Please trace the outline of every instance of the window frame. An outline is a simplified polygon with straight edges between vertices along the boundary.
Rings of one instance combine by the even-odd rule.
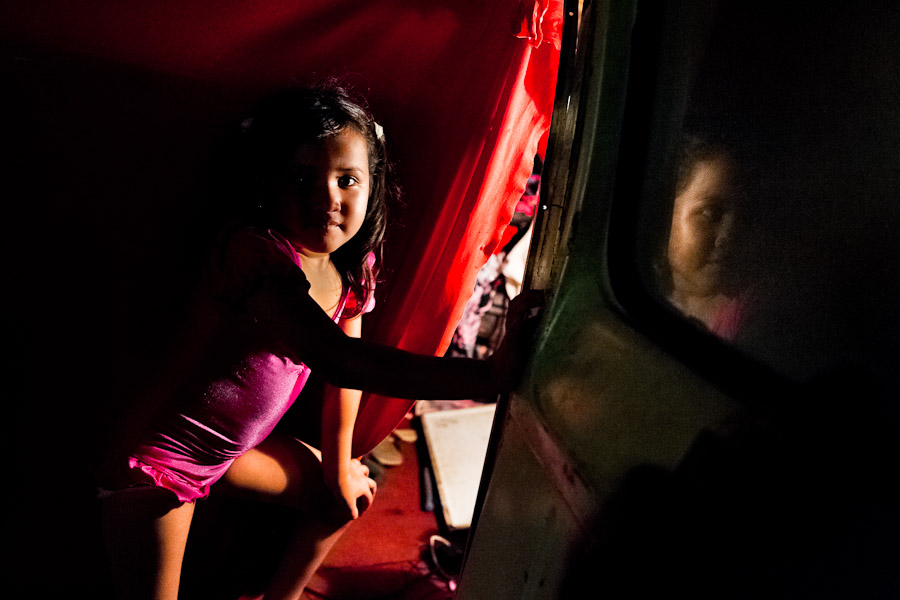
[[[715,1],[699,0],[693,3],[638,1],[632,34],[627,87],[622,120],[614,187],[609,210],[606,275],[610,293],[623,317],[660,347],[727,394],[765,412],[780,405],[774,398],[793,394],[800,382],[794,381],[713,334],[702,330],[655,294],[646,285],[654,248],[639,241],[653,238],[652,229],[667,226],[671,218],[671,200],[674,194],[673,177],[658,177],[659,173],[674,174],[673,157],[691,87],[691,72],[678,66],[690,52],[686,21],[706,31],[711,27]],[[649,212],[660,217],[647,220],[648,205],[654,209]]]

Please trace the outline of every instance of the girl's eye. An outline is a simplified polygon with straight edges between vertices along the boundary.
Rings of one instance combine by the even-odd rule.
[[[706,205],[699,212],[700,216],[708,222],[713,223],[720,221],[724,215],[724,211],[721,207],[714,205]]]
[[[339,186],[343,188],[352,186],[357,184],[358,180],[354,177],[349,175],[343,175],[338,178],[338,182]]]

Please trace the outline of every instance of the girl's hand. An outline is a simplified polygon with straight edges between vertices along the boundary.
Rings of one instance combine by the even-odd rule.
[[[326,483],[340,505],[338,510],[344,515],[348,515],[355,521],[373,502],[377,486],[376,482],[369,477],[369,468],[356,459],[351,459],[348,463],[339,468],[333,473],[326,473]]]
[[[491,374],[497,388],[503,393],[514,391],[523,375],[531,354],[535,335],[539,321],[539,316],[545,302],[543,291],[529,290],[519,295],[510,301],[505,324],[506,332],[498,347],[488,359]]]

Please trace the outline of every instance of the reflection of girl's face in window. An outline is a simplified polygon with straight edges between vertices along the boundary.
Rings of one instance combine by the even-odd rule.
[[[695,164],[687,181],[682,187],[675,198],[672,222],[668,246],[668,259],[673,283],[673,298],[676,302],[690,298],[710,298],[725,292],[726,280],[730,266],[735,206],[731,180],[733,169],[728,159],[711,157],[701,160]]]

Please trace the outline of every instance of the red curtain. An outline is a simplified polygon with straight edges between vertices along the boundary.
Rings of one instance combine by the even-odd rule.
[[[42,56],[65,56],[70,63],[102,61],[240,90],[251,97],[285,85],[338,74],[366,95],[383,128],[398,165],[405,201],[387,235],[385,283],[380,287],[379,303],[364,330],[367,337],[417,352],[442,354],[474,285],[476,274],[496,247],[532,170],[532,159],[549,129],[562,29],[562,0],[507,0],[456,2],[441,0],[381,0],[376,2],[271,0],[250,3],[237,0],[123,3],[112,0],[73,3],[56,0],[9,0],[0,5],[0,41],[14,53],[26,48]],[[366,396],[357,426],[356,452],[364,454],[388,434],[411,408],[409,401]]]
[[[438,92],[432,99],[434,138],[420,146],[427,150],[419,157],[405,156],[405,166],[415,164],[424,177],[406,183],[416,207],[415,231],[392,280],[390,296],[383,306],[373,334],[375,339],[412,351],[438,354],[444,352],[473,289],[477,273],[497,247],[533,168],[533,159],[549,127],[555,89],[562,16],[560,2],[551,7],[527,1],[526,6],[495,3],[493,15],[470,10],[477,19],[442,45],[440,73],[446,74],[446,86],[437,76]],[[358,418],[354,447],[359,454],[368,451],[389,434],[412,406],[408,401],[366,395]]]

